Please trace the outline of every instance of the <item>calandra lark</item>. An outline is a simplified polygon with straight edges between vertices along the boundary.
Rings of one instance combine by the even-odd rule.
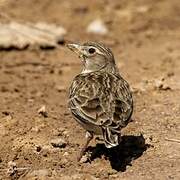
[[[102,136],[104,142],[106,147],[109,148],[116,146],[120,143],[121,135],[121,129],[125,127],[130,120],[133,110],[133,101],[131,92],[128,84],[121,76],[118,71],[112,51],[108,48],[101,44],[93,42],[87,42],[82,45],[73,43],[66,46],[80,56],[78,57],[82,60],[83,68],[82,72],[74,78],[69,91],[69,107],[72,113],[77,121],[86,131],[86,142],[79,155],[78,160],[80,160],[84,154],[87,147],[94,135],[98,135]]]

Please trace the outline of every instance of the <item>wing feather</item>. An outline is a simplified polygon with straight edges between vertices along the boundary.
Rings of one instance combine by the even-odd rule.
[[[90,73],[87,75],[81,74],[76,76],[70,88],[69,97],[70,95],[69,106],[72,112],[78,120],[79,122],[81,121],[85,123],[109,128],[115,131],[119,131],[122,127],[126,126],[132,113],[133,105],[132,96],[128,84],[120,75],[116,75],[107,73],[99,72],[94,73]]]

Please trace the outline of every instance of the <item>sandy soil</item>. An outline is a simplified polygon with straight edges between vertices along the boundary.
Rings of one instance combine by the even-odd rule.
[[[180,5],[179,0],[136,0],[132,1],[122,0],[105,0],[99,1],[93,0],[89,1],[85,0],[74,1],[60,0],[9,0],[0,6],[1,10],[17,21],[32,22],[42,21],[59,24],[66,28],[68,33],[65,40],[82,42],[89,41],[99,41],[108,45],[113,51],[122,76],[127,79],[133,89],[135,108],[133,115],[134,121],[130,123],[128,127],[123,130],[123,143],[118,147],[108,151],[104,146],[93,141],[88,149],[92,153],[91,162],[79,164],[75,161],[81,145],[84,141],[84,131],[75,121],[67,108],[67,102],[68,88],[74,76],[80,72],[81,67],[79,59],[62,45],[57,49],[51,50],[29,49],[22,51],[0,51],[0,170],[0,179],[60,179],[64,180],[79,179],[94,180],[98,179],[151,180],[180,179],[180,127],[180,20]],[[90,22],[97,18],[102,18],[110,32],[104,36],[86,34],[86,28]],[[11,175],[7,174],[8,164],[11,161],[15,162],[17,167]],[[64,141],[61,147],[53,147],[51,142],[59,140]],[[47,113],[45,117],[37,112],[45,104]],[[1,17],[0,22],[9,21]]]

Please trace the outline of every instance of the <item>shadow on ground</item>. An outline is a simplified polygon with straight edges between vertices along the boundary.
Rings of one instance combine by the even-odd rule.
[[[117,171],[122,171],[122,172],[126,171],[126,167],[128,166],[132,166],[131,164],[132,160],[134,160],[142,156],[143,152],[147,150],[148,146],[149,147],[151,146],[147,144],[146,145],[144,137],[141,135],[139,136],[124,136],[122,137],[122,141],[119,146],[112,148],[109,149],[104,146],[104,144],[97,144],[96,147],[89,147],[88,150],[89,151],[93,152],[92,153],[90,160],[92,161],[96,159],[96,158],[100,158],[104,156],[105,158],[106,159],[110,161],[111,167]]]

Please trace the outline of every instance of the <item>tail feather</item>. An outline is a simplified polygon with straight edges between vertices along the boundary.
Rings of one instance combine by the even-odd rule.
[[[107,127],[103,127],[102,130],[104,139],[105,145],[107,148],[111,148],[116,146],[119,145],[120,133],[120,132],[115,131],[117,130],[113,131],[114,130]]]

